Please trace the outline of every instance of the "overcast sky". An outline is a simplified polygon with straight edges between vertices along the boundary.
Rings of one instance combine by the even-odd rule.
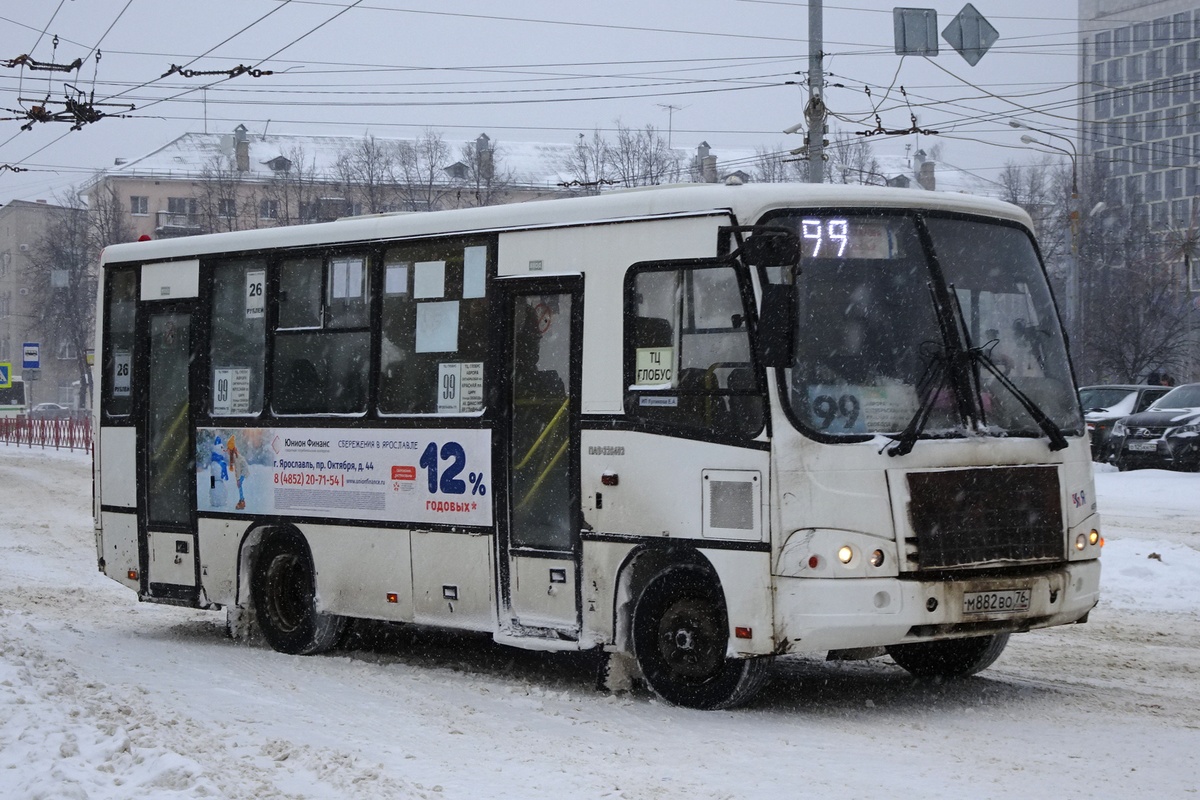
[[[412,137],[431,127],[455,145],[485,132],[494,140],[568,142],[595,129],[611,134],[616,120],[637,128],[651,123],[686,149],[706,140],[714,151],[801,146],[801,137],[781,133],[802,119],[806,90],[799,85],[807,68],[807,3],[787,0],[510,0],[504,4],[445,0],[5,0],[0,6],[0,105],[19,120],[0,122],[0,201],[52,199],[120,158],[136,158],[189,131],[229,132],[241,122],[254,132]],[[1007,162],[1036,158],[1006,121],[1012,116],[1044,130],[1072,134],[1078,106],[1076,3],[1057,0],[974,0],[974,5],[999,30],[1000,40],[974,68],[944,43],[936,58],[898,57],[893,52],[892,2],[863,0],[825,0],[825,30],[831,126],[847,131],[875,128],[874,108],[886,129],[909,128],[909,104],[923,128],[940,131],[938,136],[871,137],[877,153],[894,154],[943,142],[943,160],[990,178]],[[72,132],[68,122],[39,122],[22,132],[28,110],[49,96],[48,111],[62,111],[66,83],[95,100],[99,111],[114,115]],[[273,76],[161,76],[174,66],[200,71],[247,67],[274,71]],[[85,62],[71,73],[4,67],[23,54],[44,63]],[[937,11],[940,32],[963,7],[959,0],[925,4]]]

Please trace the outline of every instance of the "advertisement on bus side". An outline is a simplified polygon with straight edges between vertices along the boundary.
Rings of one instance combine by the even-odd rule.
[[[196,437],[197,503],[199,512],[220,512],[253,515],[315,516],[343,519],[482,526],[493,525],[490,497],[491,432],[486,430],[385,430],[294,428],[198,428]]]

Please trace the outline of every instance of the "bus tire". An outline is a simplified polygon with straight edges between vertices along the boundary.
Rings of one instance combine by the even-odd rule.
[[[999,657],[1006,647],[1010,634],[1004,633],[985,636],[887,646],[886,651],[897,664],[916,677],[927,679],[935,678],[950,679],[973,675],[992,665]]]
[[[634,610],[633,633],[634,656],[650,690],[670,704],[699,709],[718,709],[738,706],[751,700],[765,681],[770,663],[770,658],[729,659],[726,655],[729,634],[726,609],[721,592],[712,579],[699,570],[676,569],[654,578],[641,594]]]
[[[254,566],[251,588],[258,625],[270,646],[277,651],[297,655],[315,654],[329,650],[337,644],[346,626],[347,618],[316,611],[315,571],[310,551],[303,537],[294,532],[284,531],[269,536],[262,544]]]

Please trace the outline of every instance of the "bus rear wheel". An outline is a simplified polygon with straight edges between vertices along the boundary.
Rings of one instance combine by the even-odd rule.
[[[897,664],[918,678],[938,678],[949,679],[973,675],[992,665],[1003,652],[1009,639],[1008,633],[985,636],[887,646],[886,651]]]
[[[653,580],[642,593],[634,611],[633,634],[634,653],[646,683],[656,695],[675,705],[701,709],[727,708],[747,703],[764,683],[770,662],[769,658],[727,659],[728,629],[727,614],[721,593],[712,580],[697,571],[683,570],[667,573]]]
[[[266,539],[262,545],[252,574],[251,590],[259,626],[271,647],[279,652],[302,655],[324,652],[336,645],[346,625],[346,618],[319,612],[316,608],[315,573],[310,551],[303,537],[293,532],[277,532]]]

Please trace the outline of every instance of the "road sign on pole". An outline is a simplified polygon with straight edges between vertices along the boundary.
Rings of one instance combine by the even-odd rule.
[[[22,365],[24,369],[40,369],[40,343],[36,342],[25,342],[23,345],[23,361]]]
[[[942,36],[971,66],[975,66],[987,51],[999,38],[998,32],[974,7],[971,3],[967,3],[942,32]]]
[[[938,56],[939,48],[937,38],[937,13],[935,9],[894,7],[893,12],[895,39],[895,53],[899,55]]]
[[[6,389],[11,387],[12,383],[12,365],[8,362],[0,362],[0,389]]]

